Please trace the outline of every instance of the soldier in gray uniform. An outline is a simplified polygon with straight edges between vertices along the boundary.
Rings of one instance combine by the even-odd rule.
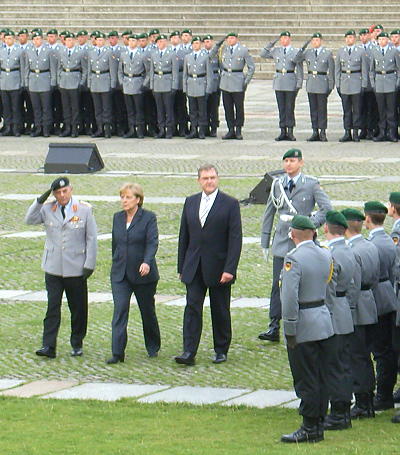
[[[207,112],[208,126],[206,130],[206,136],[215,137],[217,136],[217,129],[219,126],[219,109],[221,93],[219,86],[220,82],[220,64],[218,55],[210,56],[210,53],[214,45],[213,35],[208,34],[203,37],[204,51],[209,55],[210,64],[212,69],[213,76],[212,78],[210,92],[207,98]]]
[[[267,59],[273,59],[275,64],[275,73],[273,81],[273,88],[275,91],[279,113],[279,126],[282,133],[274,140],[279,141],[285,140],[294,141],[297,139],[293,136],[293,131],[295,124],[295,117],[294,113],[295,107],[295,102],[298,91],[301,89],[303,81],[303,67],[301,60],[297,61],[295,59],[300,49],[294,48],[291,44],[291,34],[287,31],[280,33],[280,37],[270,43],[261,51],[260,56]],[[282,46],[274,47],[279,40]]]
[[[327,123],[327,106],[328,98],[334,87],[335,64],[331,51],[322,46],[322,37],[321,33],[313,33],[311,41],[312,49],[306,49],[310,41],[306,42],[293,61],[297,63],[305,61],[307,65],[307,70],[308,76],[306,86],[309,101],[311,121],[313,132],[308,141],[327,141],[326,133]]]
[[[338,50],[335,62],[335,81],[337,89],[342,101],[343,113],[343,120],[345,132],[344,136],[338,140],[341,142],[353,141],[359,142],[358,130],[362,127],[361,114],[361,94],[368,84],[368,60],[366,52],[362,47],[355,45],[356,33],[354,30],[350,30],[345,33],[346,45]],[[353,136],[350,132],[353,128]]]
[[[345,235],[356,259],[357,267],[355,271],[361,278],[355,281],[360,282],[359,296],[351,299],[354,328],[354,332],[350,346],[353,378],[353,390],[355,397],[355,403],[350,414],[352,419],[361,418],[370,418],[375,417],[373,403],[373,392],[375,388],[375,374],[371,356],[372,346],[377,320],[377,310],[374,296],[372,290],[379,281],[379,253],[374,244],[364,238],[361,233],[365,217],[361,212],[355,209],[348,208],[341,211],[347,221],[348,225]]]
[[[150,56],[151,60],[150,65],[150,88],[153,92],[157,108],[157,116],[159,132],[155,137],[171,139],[173,135],[173,131],[175,123],[174,116],[174,101],[175,93],[179,86],[179,64],[178,59],[171,47],[167,47],[167,35],[159,35],[156,40],[158,49],[153,51]]]
[[[44,324],[42,348],[36,351],[37,355],[52,358],[56,357],[56,342],[61,319],[61,307],[62,297],[65,290],[71,315],[71,336],[72,356],[81,356],[83,340],[86,334],[88,307],[87,278],[92,274],[95,267],[97,250],[97,232],[95,220],[93,216],[91,206],[84,202],[79,201],[72,196],[72,188],[67,177],[56,178],[50,189],[32,203],[26,214],[25,222],[31,225],[44,224],[46,232],[46,241],[42,263],[42,267],[45,272],[45,279],[48,298],[48,305]],[[55,200],[45,203],[52,192]]]
[[[393,390],[397,380],[397,369],[398,353],[394,350],[393,337],[395,332],[396,314],[398,304],[394,289],[396,258],[396,248],[390,236],[385,233],[383,225],[388,210],[385,205],[377,201],[369,201],[364,204],[365,219],[365,227],[370,231],[369,240],[378,248],[380,265],[379,282],[373,289],[378,315],[378,321],[373,340],[373,353],[376,364],[376,376],[377,384],[374,405],[375,410],[386,410],[394,407],[393,396]]]
[[[329,198],[321,188],[316,178],[302,174],[301,170],[304,164],[301,150],[296,149],[290,149],[283,156],[283,164],[285,175],[275,179],[272,184],[263,219],[261,234],[261,245],[265,257],[267,260],[271,239],[271,235],[275,215],[277,211],[279,216],[272,242],[273,266],[273,275],[270,306],[270,321],[269,329],[259,335],[260,340],[279,341],[279,330],[281,315],[281,304],[279,290],[279,278],[283,265],[284,257],[294,246],[288,235],[291,220],[295,214],[307,215],[316,227],[320,227],[325,221],[326,212],[332,208]],[[320,208],[316,213],[312,214],[316,204]]]
[[[354,254],[345,241],[344,235],[348,225],[346,219],[339,211],[327,211],[324,231],[333,260],[333,271],[332,278],[327,287],[326,303],[331,314],[333,323],[335,348],[331,359],[329,371],[330,372],[329,381],[331,385],[330,399],[331,405],[331,412],[324,421],[324,429],[329,430],[341,430],[351,427],[350,410],[353,386],[351,355],[350,345],[354,329],[351,308],[351,298],[354,298],[353,305],[358,301],[361,283],[361,273],[356,273],[358,269]]]
[[[22,130],[23,134],[30,134],[32,126],[34,122],[32,105],[27,87],[25,85],[25,80],[23,80],[21,94],[21,107],[22,111],[23,123],[23,128]],[[21,48],[22,48],[25,52],[27,48],[32,46],[32,44],[29,40],[29,33],[28,29],[21,29],[18,33],[18,41]]]
[[[88,86],[91,92],[94,105],[97,130],[91,137],[102,137],[111,138],[112,109],[112,91],[117,85],[118,62],[114,57],[112,50],[105,46],[106,34],[99,32],[96,38],[96,46],[88,52]]]
[[[144,102],[143,87],[148,84],[144,81],[149,78],[149,64],[148,60],[138,45],[138,36],[134,34],[129,36],[128,43],[128,48],[121,55],[119,63],[118,74],[119,81],[123,88],[124,97],[128,118],[129,131],[122,137],[127,138],[131,138],[135,137],[140,138],[144,138]]]
[[[379,142],[387,140],[391,142],[397,142],[397,127],[396,104],[397,91],[400,89],[400,52],[393,46],[389,45],[389,35],[385,32],[381,32],[378,38],[379,46],[374,46],[371,51],[370,68],[370,81],[375,93],[379,114],[379,135],[372,139]]]
[[[243,45],[239,42],[237,33],[231,32],[226,37],[227,45],[223,50],[221,54],[221,71],[220,88],[222,92],[223,102],[228,131],[221,139],[243,139],[242,132],[245,117],[244,112],[244,99],[246,89],[252,78],[255,71],[255,65],[252,57],[249,52],[248,48]],[[225,38],[215,45],[210,54],[210,58],[217,56]],[[245,65],[247,66],[247,74],[243,74]]]
[[[33,137],[39,137],[42,133],[44,137],[49,137],[51,127],[53,123],[51,98],[51,94],[57,84],[57,58],[51,48],[43,45],[42,35],[39,31],[32,34],[33,46],[26,49],[25,54],[26,58],[25,73],[25,86],[28,87],[33,108],[35,128],[31,135]]]
[[[296,394],[301,400],[298,413],[303,416],[303,423],[299,429],[290,434],[282,436],[281,441],[289,443],[312,442],[317,442],[324,439],[324,429],[323,422],[328,408],[330,361],[334,348],[333,339],[334,332],[330,313],[325,303],[326,288],[332,277],[333,265],[329,250],[318,246],[313,241],[315,227],[310,218],[300,215],[295,215],[291,222],[291,237],[296,247],[287,253],[284,260],[281,289],[282,311],[288,356]]]
[[[192,39],[193,52],[187,55],[184,60],[183,73],[183,92],[188,96],[189,102],[189,112],[191,125],[190,134],[185,138],[192,139],[197,137],[200,139],[205,139],[206,128],[208,124],[207,117],[207,103],[206,98],[210,91],[213,77],[209,55],[201,49],[202,42],[200,37],[198,36]]]
[[[60,51],[58,63],[58,84],[61,95],[63,111],[63,121],[64,129],[59,137],[68,137],[66,136],[78,137],[79,112],[79,93],[81,89],[87,85],[87,60],[85,51],[81,50],[75,44],[75,39],[74,34],[70,33],[65,36],[65,47]]]
[[[21,95],[24,84],[25,64],[24,50],[19,45],[15,43],[15,34],[11,31],[5,32],[5,41],[6,47],[0,50],[0,84],[1,96],[3,108],[4,128],[2,132],[2,136],[13,136],[20,137],[22,129],[22,99]]]

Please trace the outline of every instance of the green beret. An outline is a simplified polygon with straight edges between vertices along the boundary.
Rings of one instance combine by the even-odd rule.
[[[58,35],[58,33],[57,29],[50,29],[47,33],[47,35],[54,34],[54,35]]]
[[[356,36],[356,34],[355,30],[349,30],[345,33],[344,37],[345,35],[345,37],[350,35],[352,36]]]
[[[337,225],[342,226],[346,228],[348,228],[348,224],[345,217],[344,216],[341,212],[334,210],[329,210],[326,215],[326,223],[333,225]]]
[[[359,31],[359,35],[368,34],[370,33],[369,30],[370,29],[364,28]]]
[[[235,32],[231,32],[226,35],[228,38],[229,36],[238,37],[238,34]]]
[[[69,32],[64,36],[66,40],[66,38],[74,38],[75,38],[75,37],[74,33],[70,32]]]
[[[41,37],[43,36],[42,33],[37,31],[38,32],[33,32],[31,36],[33,37],[31,38]]]
[[[197,36],[193,37],[191,41],[192,43],[196,41],[202,41],[201,37],[200,36]]]
[[[148,38],[148,34],[145,32],[142,33],[136,36],[138,36],[138,39],[142,39],[146,38],[146,39]]]
[[[378,35],[378,39],[382,37],[384,37],[389,38],[389,34],[386,32],[382,32]]]
[[[161,34],[156,38],[156,42],[159,40],[163,39],[167,40],[167,38],[168,40],[167,35]]]
[[[151,35],[160,34],[160,33],[159,29],[154,29],[150,30],[148,34],[149,36]]]
[[[66,177],[59,177],[52,182],[51,186],[51,190],[54,191],[65,187],[70,185],[69,179]]]
[[[139,35],[135,34],[132,34],[128,36],[128,39],[133,39],[137,40]]]
[[[284,31],[280,33],[280,37],[284,36],[291,37],[291,33],[288,31]]]
[[[88,31],[86,30],[82,30],[78,31],[76,35],[77,37],[80,36],[88,36]]]
[[[90,37],[97,37],[97,36],[99,32],[97,31],[93,31],[90,35]]]
[[[108,33],[108,37],[114,37],[112,36],[116,37],[119,37],[118,31],[114,31],[116,30],[112,31]]]
[[[315,231],[316,227],[315,226],[309,217],[301,215],[295,215],[292,220],[291,222],[291,226],[293,229],[304,230],[310,229]]]
[[[396,29],[392,31],[391,31],[390,35],[392,35],[399,34],[400,36],[400,29]]]
[[[187,33],[188,34],[192,35],[192,30],[188,29],[183,29],[185,30],[182,30],[181,34]]]
[[[204,36],[202,40],[204,41],[207,40],[213,40],[213,36],[209,34],[208,34]]]
[[[6,33],[10,30],[7,28],[3,28],[5,29],[1,29],[0,32],[1,33],[5,34]]]
[[[96,40],[97,38],[101,38],[106,39],[107,37],[105,33],[101,32],[97,32],[96,36]]]
[[[59,33],[60,36],[64,36],[70,32],[66,30]]]
[[[400,192],[391,192],[389,196],[389,201],[394,204],[400,204]]]
[[[171,31],[170,38],[174,36],[179,36],[182,34],[178,31],[176,30],[172,32]]]
[[[312,37],[313,38],[318,38],[322,39],[323,38],[321,33],[317,32],[313,34]]]
[[[379,25],[375,25],[373,30],[380,29],[378,30],[383,30],[384,28],[382,25],[378,24]]]
[[[364,212],[367,213],[385,213],[385,215],[388,211],[387,207],[385,205],[378,201],[369,201],[364,204]]]
[[[363,213],[356,209],[352,208],[346,208],[341,211],[346,220],[351,221],[364,221],[365,219],[365,217]]]
[[[42,34],[43,33],[41,28],[35,28],[31,30],[31,33],[38,32]],[[0,31],[1,32],[2,32],[4,31]]]
[[[3,34],[6,36],[13,36],[14,38],[15,34],[12,30],[9,30]]]
[[[120,35],[123,36],[132,35],[133,33],[133,31],[131,30],[127,30],[125,31]]]
[[[301,150],[297,149],[290,149],[284,154],[282,160],[284,160],[287,158],[297,158],[302,159],[302,154]]]
[[[18,33],[18,35],[26,34],[30,34],[29,33],[28,29],[24,28],[26,29],[21,29]]]

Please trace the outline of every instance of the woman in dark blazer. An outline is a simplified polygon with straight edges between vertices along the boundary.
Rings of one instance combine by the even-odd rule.
[[[134,292],[141,313],[145,343],[149,357],[156,357],[160,348],[160,335],[158,322],[155,310],[155,302],[154,298],[159,277],[155,256],[158,248],[158,233],[157,222],[155,214],[142,208],[144,196],[141,185],[127,183],[120,190],[121,205],[123,210],[114,214],[112,233],[112,255],[111,282],[114,305],[114,311],[112,323],[112,357],[106,361],[110,364],[124,362],[125,352],[127,341],[127,327],[131,296]]]

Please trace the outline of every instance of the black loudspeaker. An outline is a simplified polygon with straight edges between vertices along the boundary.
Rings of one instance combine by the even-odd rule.
[[[271,171],[266,173],[263,178],[249,193],[249,197],[246,201],[247,203],[260,204],[266,204],[267,202],[273,179],[280,176],[284,174],[284,170],[277,170]]]
[[[96,144],[92,143],[50,143],[48,153],[45,161],[44,168],[44,173],[53,173],[57,174],[68,173],[72,174],[89,173],[94,173],[104,168],[104,163],[101,157]]]

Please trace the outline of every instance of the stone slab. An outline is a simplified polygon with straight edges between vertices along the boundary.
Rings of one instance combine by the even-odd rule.
[[[45,291],[34,291],[36,292],[28,291],[24,291],[27,293],[19,295],[15,297],[11,298],[11,300],[20,300],[35,301],[39,302],[43,301],[47,301],[47,292]]]
[[[292,409],[298,409],[298,408],[300,404],[300,399],[296,399],[296,400],[291,401],[282,405],[282,407]]]
[[[280,405],[288,402],[296,398],[296,394],[292,391],[278,390],[258,390],[248,394],[232,399],[222,403],[225,406],[239,405],[243,405],[251,407],[263,408],[267,407]]]
[[[216,403],[230,399],[251,391],[247,389],[212,388],[214,387],[202,387],[180,386],[139,399],[138,401],[142,403],[169,402],[176,402],[189,403],[199,405]]]
[[[25,295],[25,294],[30,291],[20,290],[0,290],[0,299],[8,299],[19,296],[20,295]]]
[[[24,381],[23,380],[11,379],[0,379],[0,390],[9,389],[20,385],[24,383]]]
[[[233,308],[269,308],[270,303],[270,299],[268,298],[239,298],[232,301],[231,306]]]
[[[338,206],[355,207],[355,208],[359,207],[363,207],[364,203],[365,202],[359,201],[341,200],[333,200],[331,201],[333,206]]]
[[[169,388],[170,386],[166,385],[162,386],[156,385],[141,385],[117,383],[92,383],[86,383],[54,393],[48,394],[41,398],[74,399],[89,399],[105,401],[115,401],[122,398],[133,397],[139,397],[161,391]]]
[[[243,237],[242,243],[245,244],[260,244],[260,237]]]
[[[44,231],[23,231],[21,232],[17,232],[3,235],[0,237],[7,238],[34,238],[46,236]]]
[[[184,307],[186,304],[186,297],[182,297],[166,302],[165,301],[165,305],[170,306],[177,306]],[[210,305],[208,296],[205,297],[204,306],[208,306]]]
[[[72,387],[79,383],[76,381],[63,381],[49,380],[51,381],[43,380],[40,380],[32,382],[23,385],[19,387],[1,392],[0,395],[11,396],[26,398],[36,396],[43,395],[51,393]]]

